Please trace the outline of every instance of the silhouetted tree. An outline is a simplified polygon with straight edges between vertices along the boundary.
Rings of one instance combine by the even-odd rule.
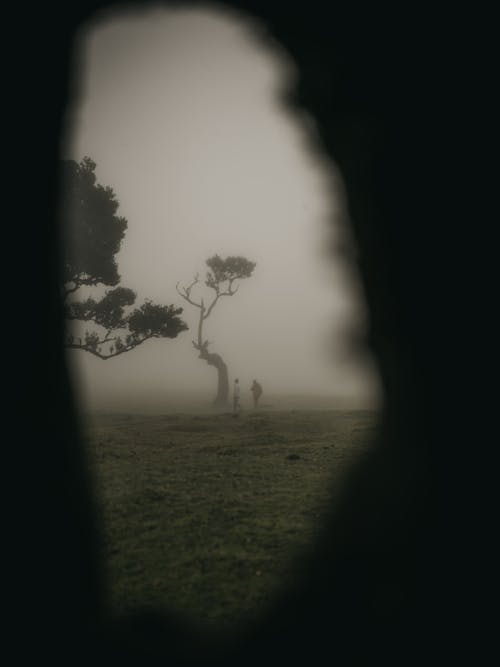
[[[183,309],[168,305],[157,305],[148,300],[142,305],[127,314],[125,309],[135,303],[136,295],[132,290],[118,285],[120,278],[115,257],[118,252],[128,224],[126,219],[116,214],[119,205],[112,188],[97,184],[95,173],[96,165],[88,156],[79,163],[69,159],[61,162],[61,185],[60,214],[62,218],[63,242],[62,292],[66,322],[78,321],[93,323],[94,327],[91,331],[86,330],[83,337],[76,337],[67,329],[65,347],[84,350],[102,359],[108,359],[129,351],[151,338],[174,338],[188,327],[179,317]],[[97,300],[91,297],[81,300],[75,299],[77,292],[83,287],[109,286],[115,288],[106,291],[104,296]]]
[[[199,353],[199,358],[204,360],[210,365],[217,369],[218,377],[217,392],[214,404],[220,406],[227,405],[229,394],[229,385],[227,365],[219,354],[208,351],[208,347],[211,343],[203,338],[203,325],[205,321],[211,314],[219,299],[224,296],[232,296],[237,292],[239,285],[234,285],[235,281],[246,278],[251,277],[256,264],[241,256],[230,256],[223,260],[219,255],[215,255],[205,261],[209,269],[206,275],[205,285],[213,290],[215,294],[210,304],[206,306],[202,297],[199,302],[194,300],[191,295],[192,289],[200,282],[198,273],[194,276],[194,280],[186,287],[180,287],[178,282],[176,286],[177,291],[184,300],[199,309],[198,331],[197,340],[192,341],[194,347]]]

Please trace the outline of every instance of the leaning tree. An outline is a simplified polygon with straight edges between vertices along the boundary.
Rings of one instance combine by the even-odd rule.
[[[84,350],[102,359],[108,359],[130,351],[150,338],[174,338],[188,327],[179,317],[183,309],[168,305],[159,305],[147,300],[141,306],[130,311],[136,299],[136,294],[130,289],[118,285],[120,281],[116,258],[128,224],[126,219],[117,215],[119,204],[112,189],[96,183],[95,171],[96,165],[88,156],[79,163],[68,159],[61,163],[60,212],[63,235],[63,265],[61,271],[61,290],[66,324],[65,347]],[[91,296],[81,297],[81,288],[105,288],[105,294],[96,299]],[[86,329],[80,338],[70,325],[76,322],[84,322],[92,326],[90,330]]]
[[[227,405],[229,393],[229,383],[227,366],[220,355],[208,350],[209,342],[203,335],[203,326],[205,321],[210,315],[221,297],[234,295],[240,286],[234,282],[251,276],[256,264],[241,256],[229,256],[224,259],[215,254],[205,261],[209,268],[204,284],[214,292],[207,306],[204,299],[195,300],[192,295],[193,288],[200,283],[199,274],[195,275],[193,281],[187,286],[180,286],[177,282],[176,289],[180,296],[191,305],[199,309],[199,314],[197,334],[197,340],[192,341],[194,347],[199,353],[199,358],[205,361],[209,365],[215,367],[217,371],[217,392],[214,404],[218,406]]]

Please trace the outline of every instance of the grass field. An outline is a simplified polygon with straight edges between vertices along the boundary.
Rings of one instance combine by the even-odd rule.
[[[360,410],[263,410],[242,412],[237,419],[230,414],[172,412],[161,415],[95,414],[85,419],[84,426],[104,530],[104,559],[108,567],[110,600],[116,613],[158,606],[183,612],[196,623],[223,630],[251,619],[272,600],[278,589],[297,574],[301,552],[311,546],[348,465],[369,447],[377,425],[376,412]]]

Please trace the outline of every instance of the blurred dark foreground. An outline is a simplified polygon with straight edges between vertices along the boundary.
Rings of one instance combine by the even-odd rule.
[[[13,177],[5,194],[15,213],[4,218],[11,239],[5,249],[6,281],[5,357],[12,369],[5,382],[10,435],[6,438],[4,476],[14,483],[8,492],[5,578],[15,594],[7,599],[9,664],[254,665],[263,661],[287,665],[331,663],[338,665],[449,665],[473,655],[472,664],[480,664],[490,627],[482,600],[471,606],[471,594],[489,589],[481,545],[481,512],[474,512],[474,480],[481,479],[485,453],[478,415],[473,413],[478,384],[471,385],[469,322],[474,320],[473,269],[462,285],[463,258],[470,249],[459,226],[458,207],[468,192],[460,181],[457,136],[466,141],[470,125],[454,123],[471,79],[463,60],[470,51],[459,36],[473,31],[473,17],[467,16],[468,31],[460,30],[461,10],[441,13],[437,5],[415,8],[338,3],[310,3],[298,9],[271,2],[231,2],[265,21],[272,36],[288,49],[300,69],[300,78],[287,103],[305,108],[317,119],[322,143],[338,165],[345,180],[349,211],[361,258],[360,263],[372,324],[370,344],[380,366],[386,403],[374,445],[354,470],[312,561],[276,605],[238,637],[221,643],[170,613],[138,613],[119,619],[108,614],[105,573],[99,555],[100,530],[62,350],[62,324],[58,293],[57,178],[61,123],[70,90],[71,41],[78,24],[111,3],[89,1],[57,6],[32,3],[10,8],[4,24],[13,38],[8,47],[5,107],[12,117],[3,127],[13,150],[3,159]],[[475,344],[475,366],[483,348]],[[475,229],[485,224],[482,217],[473,220]]]

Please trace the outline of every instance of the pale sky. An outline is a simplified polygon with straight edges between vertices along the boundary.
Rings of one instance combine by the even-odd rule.
[[[155,9],[146,12],[108,15],[81,34],[79,44],[83,67],[80,95],[68,113],[68,139],[62,143],[63,157],[79,160],[88,154],[97,164],[97,181],[113,188],[120,203],[118,214],[128,219],[128,229],[117,258],[122,285],[137,291],[137,306],[146,298],[185,307],[182,317],[192,329],[173,339],[148,341],[133,351],[105,362],[79,350],[68,352],[85,407],[105,407],[122,397],[139,402],[153,396],[161,401],[173,392],[206,392],[208,402],[215,395],[216,371],[198,358],[192,346],[198,311],[181,300],[174,287],[177,281],[188,285],[195,273],[205,274],[205,260],[212,255],[243,255],[257,264],[253,277],[242,282],[236,296],[222,299],[205,324],[205,335],[228,364],[230,381],[239,376],[243,392],[256,377],[268,394],[281,393],[348,397],[365,406],[377,403],[379,388],[375,366],[369,357],[354,359],[346,354],[345,329],[352,326],[364,331],[368,321],[356,269],[328,253],[327,246],[347,234],[340,180],[335,168],[315,144],[314,130],[305,117],[284,109],[279,100],[280,92],[294,83],[294,65],[280,47],[261,44],[250,26],[231,15],[200,10]]]

